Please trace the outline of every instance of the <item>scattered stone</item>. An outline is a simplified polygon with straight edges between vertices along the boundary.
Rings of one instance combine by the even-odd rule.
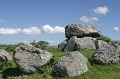
[[[6,50],[2,49],[0,49],[0,60],[1,62],[5,62],[10,63],[12,61],[12,57],[11,56]]]
[[[88,61],[86,57],[81,54],[80,52],[76,51],[72,52],[69,54],[69,55],[61,57],[61,58],[55,66],[56,71],[55,69],[56,74],[58,74],[62,76],[76,76],[84,73],[88,70],[87,65],[87,61]]]
[[[38,48],[36,48],[30,44],[26,44],[16,47],[16,49],[14,51],[14,60],[20,70],[21,71],[25,73],[32,73],[36,72],[36,70],[37,68],[42,66],[43,65],[47,64],[49,62],[53,55],[51,53],[44,50],[42,50]]]
[[[98,40],[96,45],[98,46],[96,46],[97,48],[95,52],[92,57],[93,57],[93,61],[100,64],[110,64],[115,63],[119,61],[119,55],[120,54],[116,53],[116,48],[112,45],[104,41],[100,40]]]
[[[65,28],[65,34],[66,38],[71,38],[73,36],[77,36],[78,38],[85,37],[89,37],[87,36],[92,37],[100,37],[101,34],[100,31],[93,26],[88,26],[80,24],[69,24],[71,25],[67,25]]]

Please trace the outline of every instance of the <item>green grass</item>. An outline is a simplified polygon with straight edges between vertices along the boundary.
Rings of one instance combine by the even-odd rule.
[[[120,63],[108,65],[99,65],[95,64],[91,65],[90,60],[91,57],[94,52],[94,50],[82,50],[80,51],[83,55],[87,57],[89,61],[88,62],[88,66],[89,70],[85,73],[78,76],[72,77],[67,77],[69,76],[63,77],[58,76],[53,73],[54,66],[61,57],[68,54],[69,53],[68,51],[64,52],[62,52],[56,48],[48,48],[47,51],[51,52],[54,56],[52,60],[46,65],[40,68],[39,68],[37,72],[33,74],[24,74],[19,71],[14,62],[14,61],[11,62],[12,66],[13,67],[7,66],[6,65],[2,68],[4,69],[0,69],[0,79],[4,78],[5,79],[5,78],[12,79],[120,79]],[[11,55],[14,53],[10,52]]]

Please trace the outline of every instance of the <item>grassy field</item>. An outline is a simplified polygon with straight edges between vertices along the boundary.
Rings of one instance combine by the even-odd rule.
[[[54,71],[54,66],[61,57],[68,54],[70,52],[62,52],[56,48],[50,48],[46,50],[49,51],[54,55],[54,56],[52,60],[46,65],[44,66],[39,69],[38,70],[35,74],[24,74],[19,71],[14,62],[13,60],[11,63],[12,67],[11,67],[7,65],[3,65],[5,66],[1,69],[0,70],[0,79],[120,79],[120,63],[109,65],[103,65],[91,64],[90,61],[91,55],[93,54],[94,50],[82,50],[80,51],[83,55],[87,57],[89,61],[88,62],[88,66],[89,70],[85,73],[80,75],[80,76],[71,77],[65,76],[67,77],[61,77],[54,74],[53,69]],[[11,55],[14,53],[10,52]]]

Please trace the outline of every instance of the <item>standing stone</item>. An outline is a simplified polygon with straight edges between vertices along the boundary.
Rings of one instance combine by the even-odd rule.
[[[67,44],[67,40],[69,39],[67,39],[65,40],[58,45],[58,49],[61,49],[59,50],[64,51],[65,48]]]
[[[114,46],[104,41],[100,40],[99,39],[96,45],[98,46],[96,46],[97,48],[95,52],[92,57],[93,57],[93,61],[100,64],[108,64],[115,63],[119,61],[119,55],[120,54],[116,53],[116,50]]]
[[[1,62],[5,62],[10,63],[12,61],[12,57],[11,56],[6,50],[0,49],[0,60]]]
[[[93,26],[88,26],[80,24],[69,24],[71,25],[67,25],[65,28],[65,34],[66,38],[69,38],[73,36],[77,36],[78,38],[81,37],[79,38],[83,37],[87,37],[85,36],[89,37],[87,36],[92,37],[100,37],[101,34],[100,31]]]
[[[80,53],[81,52],[75,51],[73,53],[72,51],[69,55],[61,57],[61,58],[58,62],[55,67],[56,71],[55,69],[56,74],[58,74],[62,76],[68,76],[66,75],[71,76],[76,76],[84,73],[88,70],[87,65],[87,58]]]
[[[65,49],[65,50],[72,51],[76,51],[77,46],[76,48],[77,37],[76,36],[72,36],[68,41],[66,46]]]
[[[38,48],[36,48],[30,44],[26,44],[16,47],[16,49],[14,51],[14,60],[20,70],[25,73],[32,73],[36,72],[36,68],[41,67],[43,65],[47,64],[49,62],[53,55],[51,53],[44,50],[42,50]]]
[[[78,38],[77,45],[81,46],[80,47],[80,49],[90,50],[91,49],[96,49],[95,43],[93,41],[91,37],[85,37],[81,38]]]

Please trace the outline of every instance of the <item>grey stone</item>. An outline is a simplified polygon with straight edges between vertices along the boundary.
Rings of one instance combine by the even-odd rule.
[[[1,62],[5,62],[10,63],[12,61],[12,57],[11,56],[6,50],[2,49],[0,49],[0,60]]]
[[[112,43],[120,45],[120,40],[113,40]]]
[[[63,52],[65,47],[66,47],[67,43],[67,41],[68,39],[67,39],[63,41],[58,45],[58,49],[62,50]]]
[[[68,41],[66,46],[64,50],[72,51],[76,51],[77,50],[77,46],[76,48],[77,44],[76,46],[77,38],[76,36],[72,36]]]
[[[96,46],[97,48],[95,52],[92,57],[93,57],[93,61],[98,63],[101,64],[108,64],[117,63],[119,60],[119,56],[117,52],[116,54],[116,50],[115,46],[114,46],[111,44],[101,40],[98,40]]]
[[[85,36],[94,37],[100,37],[101,34],[99,30],[93,26],[88,26],[80,24],[69,24],[71,25],[67,25],[65,28],[65,34],[66,38],[69,38],[73,36],[82,37],[87,37]]]
[[[30,44],[26,44],[16,47],[16,49],[14,51],[14,60],[20,70],[25,73],[32,73],[36,72],[36,70],[37,68],[42,66],[43,65],[47,64],[49,62],[53,55],[51,53],[44,50],[42,50],[38,48],[36,48]]]
[[[76,36],[72,36],[68,41],[67,43],[67,41],[63,41],[61,44],[61,46],[62,50],[75,51],[79,51],[81,49],[89,50],[92,49],[96,49],[95,43],[93,42],[91,37],[89,37],[77,38]]]
[[[91,50],[92,49],[96,49],[95,43],[93,41],[91,37],[85,37],[81,38],[78,38],[77,45],[81,46],[80,47],[80,49]]]
[[[72,52],[69,54],[69,55],[61,57],[61,58],[55,66],[55,70],[56,74],[58,74],[62,76],[75,76],[85,73],[88,69],[87,65],[87,61],[88,61],[86,57],[81,54],[80,52],[76,51]]]

